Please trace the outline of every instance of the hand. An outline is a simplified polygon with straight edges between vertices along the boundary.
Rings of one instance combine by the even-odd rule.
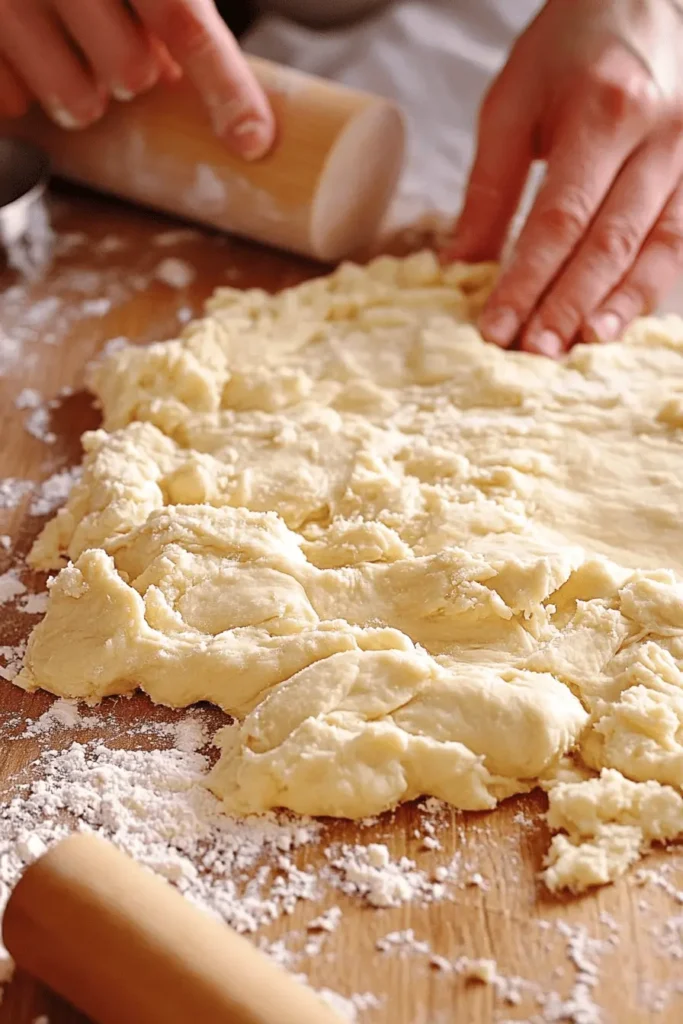
[[[100,119],[110,99],[126,100],[153,87],[158,81],[173,81],[186,72],[200,93],[210,113],[216,132],[230,147],[249,160],[259,158],[271,147],[275,127],[269,104],[211,0],[58,0],[0,0],[0,116],[16,117],[22,115],[35,97],[52,119],[65,128],[82,128]]]
[[[507,348],[518,339],[523,349],[556,357],[577,341],[614,340],[634,317],[653,310],[675,280],[683,264],[683,5],[677,0],[551,0],[516,43],[506,65],[486,97],[480,115],[478,146],[461,216],[444,258],[471,260],[497,258],[534,158],[546,160],[546,177],[512,253],[478,323],[485,339]]]

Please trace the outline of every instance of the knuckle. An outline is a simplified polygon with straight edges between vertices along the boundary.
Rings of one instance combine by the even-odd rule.
[[[540,311],[540,318],[546,328],[551,329],[563,337],[570,338],[575,334],[583,318],[585,311],[579,308],[578,304],[565,295],[550,296]]]
[[[537,215],[537,224],[544,234],[553,237],[574,241],[581,237],[590,221],[593,211],[591,202],[585,191],[579,188],[565,188],[562,192],[547,200],[539,207]]]
[[[650,113],[656,91],[651,77],[633,56],[622,51],[609,52],[588,71],[588,83],[593,104],[607,121],[620,121],[643,118]]]
[[[653,231],[653,238],[670,256],[676,264],[683,264],[683,220],[679,218],[663,219]]]
[[[656,306],[658,297],[656,288],[652,282],[644,278],[643,279],[626,283],[620,288],[618,296],[613,300],[613,304],[619,308],[626,318],[636,317],[651,310]]]
[[[636,229],[626,221],[614,220],[601,225],[597,225],[592,242],[594,250],[601,261],[604,260],[621,265],[629,264],[638,252],[640,247],[641,239]]]

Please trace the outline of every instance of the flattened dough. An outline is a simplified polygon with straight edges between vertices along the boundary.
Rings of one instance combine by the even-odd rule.
[[[431,253],[403,259],[380,258],[365,268],[345,264],[332,275],[277,294],[221,289],[179,340],[115,352],[90,372],[90,386],[103,405],[104,429],[86,434],[83,478],[32,548],[33,566],[61,569],[51,589],[48,612],[31,637],[19,685],[88,700],[141,687],[156,701],[178,706],[209,699],[240,719],[219,734],[222,754],[210,782],[232,812],[248,813],[283,806],[299,812],[364,817],[426,793],[463,808],[484,809],[540,783],[549,790],[554,839],[545,873],[549,886],[578,889],[615,878],[652,842],[672,839],[682,831],[683,739],[683,320],[639,320],[619,345],[574,348],[562,364],[485,345],[471,324],[493,281],[493,266],[441,268]],[[580,771],[566,777],[569,754]]]

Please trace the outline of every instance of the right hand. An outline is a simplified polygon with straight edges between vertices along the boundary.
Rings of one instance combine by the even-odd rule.
[[[71,130],[85,127],[100,119],[111,99],[126,100],[151,89],[158,81],[174,81],[186,73],[200,93],[218,136],[233,150],[246,159],[258,159],[271,148],[274,137],[274,120],[268,101],[211,0],[54,0],[0,0],[0,117],[20,117],[36,99],[56,123]]]

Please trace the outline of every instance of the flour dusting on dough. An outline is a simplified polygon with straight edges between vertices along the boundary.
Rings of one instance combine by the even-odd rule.
[[[63,567],[51,589],[48,612],[31,637],[19,685],[88,700],[141,687],[155,700],[179,707],[208,699],[240,719],[217,735],[222,751],[210,784],[233,814],[284,807],[303,813],[366,817],[426,793],[467,809],[484,809],[541,783],[549,792],[552,843],[544,876],[549,887],[578,890],[613,879],[655,842],[667,842],[683,832],[683,550],[682,539],[683,320],[639,320],[617,346],[577,346],[562,363],[487,346],[471,324],[494,280],[494,267],[441,266],[431,253],[400,260],[384,257],[363,268],[352,265],[274,296],[260,290],[220,289],[179,340],[113,351],[90,372],[90,386],[102,404],[105,428],[86,434],[83,473],[64,507],[39,536],[29,560],[39,569]]]

